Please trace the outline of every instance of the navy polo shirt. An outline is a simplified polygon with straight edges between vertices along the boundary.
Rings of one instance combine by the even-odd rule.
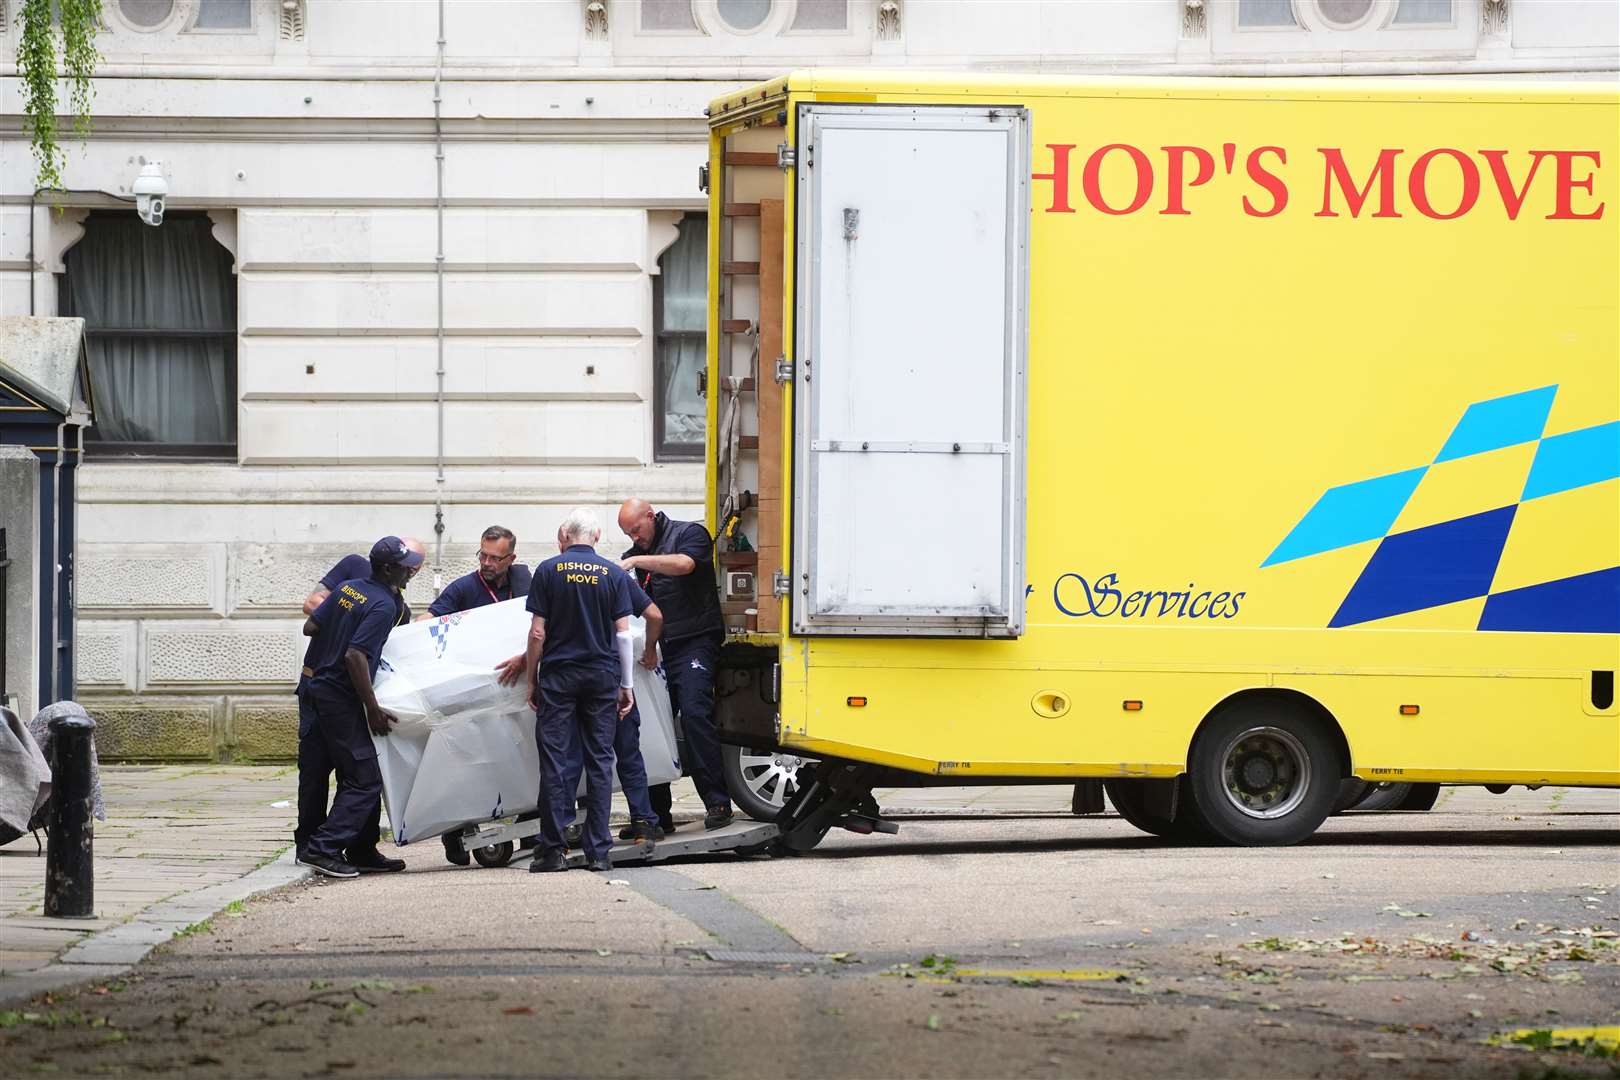
[[[714,577],[712,540],[702,523],[678,521],[659,511],[655,516],[655,533],[650,551],[634,546],[625,551],[623,556],[685,554],[694,560],[693,574],[672,576],[637,570],[636,575],[664,616],[662,641],[669,647],[686,640],[707,637],[724,638],[724,624]]]
[[[382,649],[395,622],[397,609],[396,594],[387,586],[369,577],[341,582],[311,616],[318,628],[306,651],[304,667],[307,674],[303,690],[359,708],[361,701],[349,677],[343,658],[349,649],[358,649],[367,656],[370,677],[375,678]]]
[[[372,573],[368,557],[357,554],[351,554],[345,556],[321,578],[319,584],[329,592],[336,590],[340,584],[353,579],[368,579]],[[411,609],[401,593],[396,593],[398,609],[396,625],[405,625],[411,621]]]
[[[540,562],[534,570],[526,610],[547,620],[540,669],[571,664],[593,667],[619,674],[619,663],[615,640],[615,622],[632,614],[629,576],[586,545],[573,545],[555,557]]]
[[[532,585],[532,575],[524,565],[514,563],[509,569],[506,585],[493,589],[486,585],[479,571],[474,571],[452,581],[430,605],[428,613],[438,616],[464,611],[527,595]]]

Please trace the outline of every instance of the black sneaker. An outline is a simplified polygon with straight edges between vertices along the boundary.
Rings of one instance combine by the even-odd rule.
[[[666,836],[676,831],[677,823],[671,818],[660,818],[658,823],[659,827]]]
[[[587,858],[585,868],[590,871],[599,872],[607,872],[613,870],[613,863],[609,854],[605,853],[598,858]]]
[[[577,849],[582,847],[584,824],[579,822],[566,827],[563,834],[566,845],[571,849]]]
[[[551,849],[534,857],[529,868],[529,873],[549,873],[566,871],[569,867],[562,851],[557,849]]]
[[[620,840],[634,842],[640,844],[654,844],[664,838],[664,832],[656,823],[652,822],[633,820],[629,825],[621,829],[617,835]]]
[[[728,804],[721,804],[709,808],[704,818],[704,829],[710,831],[720,829],[732,823],[734,816],[733,808]]]
[[[470,857],[458,835],[447,833],[442,835],[445,857],[450,863],[460,866],[470,866]]]
[[[340,879],[357,878],[360,872],[352,865],[342,860],[306,851],[298,862],[325,876]]]
[[[383,856],[376,848],[369,851],[348,853],[347,860],[360,874],[371,874],[401,872],[406,868],[405,860]]]

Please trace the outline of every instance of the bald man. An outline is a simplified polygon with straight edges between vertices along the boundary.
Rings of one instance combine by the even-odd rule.
[[[661,641],[664,668],[673,709],[679,714],[687,751],[682,755],[706,808],[705,829],[718,829],[730,823],[734,815],[724,777],[721,749],[714,720],[715,676],[725,630],[714,575],[712,540],[702,523],[672,520],[641,498],[625,500],[618,514],[618,526],[634,542],[618,564],[637,579],[663,614],[664,622]],[[666,833],[675,827],[670,815],[671,797],[668,784],[650,788],[652,804]]]

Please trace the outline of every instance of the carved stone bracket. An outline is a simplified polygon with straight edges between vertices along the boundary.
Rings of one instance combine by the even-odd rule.
[[[584,28],[586,39],[593,41],[607,41],[609,36],[608,8],[605,0],[582,0],[584,12]]]
[[[1485,37],[1496,38],[1504,38],[1508,36],[1510,21],[1510,7],[1509,0],[1484,0],[1482,7],[1482,33]]]
[[[901,7],[899,0],[884,0],[879,5],[877,11],[877,37],[879,41],[898,41],[902,36]]]
[[[1207,35],[1207,16],[1205,0],[1183,0],[1182,9],[1182,28],[1181,35],[1184,40],[1204,39]]]
[[[306,8],[307,0],[281,0],[281,6],[279,24],[279,38],[284,41],[300,42],[304,40],[306,21]]]
[[[232,272],[237,272],[238,254],[238,240],[237,215],[235,209],[209,210],[207,215],[211,223],[211,233],[215,240],[230,253],[233,261]]]

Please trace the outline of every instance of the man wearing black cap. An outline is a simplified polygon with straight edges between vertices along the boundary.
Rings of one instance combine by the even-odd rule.
[[[424,557],[391,535],[378,541],[370,551],[369,576],[340,582],[304,624],[303,632],[310,639],[299,687],[299,823],[295,835],[298,861],[329,877],[352,878],[363,872],[390,872],[404,869],[403,861],[384,857],[377,849],[382,783],[370,734],[387,735],[395,718],[378,706],[372,686],[383,646],[399,615],[398,592]],[[335,769],[339,786],[329,812],[324,804],[328,780]]]

